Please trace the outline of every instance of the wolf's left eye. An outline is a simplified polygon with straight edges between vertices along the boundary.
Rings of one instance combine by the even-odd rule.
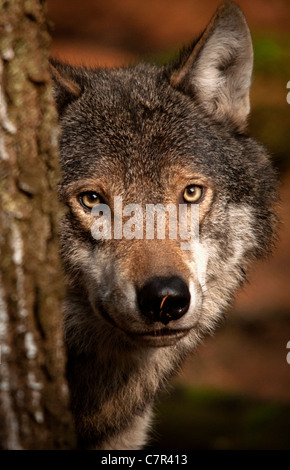
[[[88,192],[81,193],[78,197],[79,201],[83,207],[87,209],[91,209],[102,202],[102,198],[101,197],[97,192],[91,191],[86,191]]]
[[[183,196],[184,201],[188,203],[197,203],[201,201],[203,194],[203,187],[198,185],[192,185],[194,184],[187,186],[184,191]]]

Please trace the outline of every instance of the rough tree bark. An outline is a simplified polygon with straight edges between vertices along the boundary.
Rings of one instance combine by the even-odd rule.
[[[65,449],[74,447],[74,437],[64,370],[65,361],[62,342],[61,315],[61,304],[62,288],[57,248],[57,214],[59,210],[55,188],[58,179],[56,115],[52,101],[48,68],[49,37],[44,2],[40,0],[0,0],[0,199],[1,203],[0,232],[1,265],[0,272],[0,352],[1,356],[0,373],[0,449]]]

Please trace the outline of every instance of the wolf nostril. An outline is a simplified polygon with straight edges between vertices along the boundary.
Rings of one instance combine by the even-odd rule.
[[[140,311],[153,322],[159,321],[166,325],[172,320],[176,320],[183,316],[188,310],[190,303],[190,293],[187,284],[180,278],[176,276],[171,277],[155,277],[146,282],[139,291],[138,296],[138,300]]]

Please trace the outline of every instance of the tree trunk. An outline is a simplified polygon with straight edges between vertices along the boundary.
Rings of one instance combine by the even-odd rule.
[[[50,42],[44,4],[42,0],[0,0],[0,203],[1,207],[0,226],[0,247],[1,257],[0,282],[0,449],[66,449],[74,447],[74,436],[65,375],[65,359],[62,340],[61,300],[62,290],[57,241],[57,215],[59,211],[56,193],[56,183],[59,177],[57,154],[57,137],[56,114],[52,101],[48,68],[48,54]]]

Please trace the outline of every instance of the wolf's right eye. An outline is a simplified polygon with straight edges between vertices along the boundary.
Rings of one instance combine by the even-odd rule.
[[[202,199],[204,192],[203,187],[199,185],[192,184],[188,186],[187,186],[184,191],[183,196],[184,201],[188,203],[199,203]]]
[[[88,192],[81,193],[78,198],[81,205],[86,209],[91,209],[102,202],[102,199],[98,193],[93,191],[86,191]]]

